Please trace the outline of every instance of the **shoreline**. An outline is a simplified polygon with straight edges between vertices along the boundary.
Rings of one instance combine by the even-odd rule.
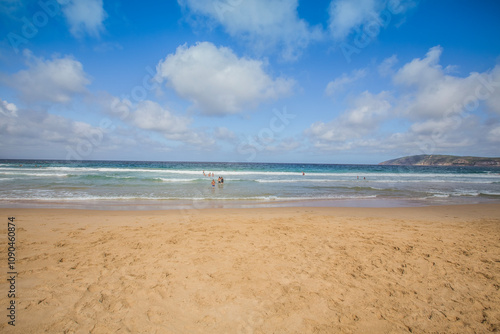
[[[399,198],[389,198],[376,197],[372,198],[346,198],[324,199],[299,199],[259,200],[237,199],[230,200],[226,199],[182,200],[160,200],[142,199],[108,200],[104,199],[98,200],[25,200],[10,201],[0,200],[0,208],[23,208],[70,209],[113,211],[128,210],[137,211],[160,210],[182,210],[205,209],[249,209],[289,207],[342,207],[373,208],[422,207],[432,206],[482,204],[496,203],[500,204],[500,200],[486,197],[464,198]]]
[[[278,216],[282,214],[286,215],[292,212],[297,212],[317,214],[328,214],[354,217],[371,218],[375,217],[382,218],[393,218],[408,219],[412,221],[423,221],[430,218],[434,222],[439,222],[441,218],[453,218],[461,221],[476,220],[498,220],[499,224],[498,228],[500,233],[500,206],[496,203],[471,203],[467,204],[453,204],[418,206],[396,206],[392,207],[374,206],[369,207],[347,206],[303,206],[263,207],[239,208],[226,208],[222,209],[214,207],[179,209],[152,209],[138,210],[134,209],[106,210],[87,208],[83,209],[65,208],[54,208],[46,207],[40,208],[32,207],[26,208],[10,207],[6,208],[0,207],[0,213],[6,217],[18,214],[27,214],[31,219],[39,215],[49,214],[51,218],[56,214],[85,217],[89,216],[105,216],[126,218],[135,216],[140,217],[151,215],[158,216],[164,215],[173,217],[185,215],[199,217],[210,215],[221,216],[220,212],[231,216],[252,217],[261,213],[268,213]],[[71,221],[64,224],[71,225]],[[6,232],[0,230],[0,233]]]
[[[500,207],[497,202],[489,203],[449,204],[440,204],[421,206],[395,206],[391,207],[377,206],[317,206],[293,205],[277,207],[224,208],[222,211],[216,207],[190,208],[155,209],[139,210],[134,209],[120,210],[105,210],[89,208],[82,209],[42,207],[44,208],[30,207],[23,208],[17,207],[0,207],[0,214],[7,216],[16,213],[28,213],[35,216],[39,213],[50,213],[52,217],[56,213],[84,216],[88,214],[97,215],[106,215],[119,217],[157,215],[163,214],[172,216],[188,214],[196,216],[202,216],[206,214],[212,214],[217,215],[222,212],[232,215],[251,216],[263,212],[267,213],[286,214],[294,211],[308,213],[341,213],[355,217],[362,217],[367,218],[373,216],[389,218],[395,215],[402,215],[398,218],[407,218],[418,221],[420,217],[428,218],[434,215],[437,222],[442,217],[453,217],[460,220],[496,219],[500,222]]]

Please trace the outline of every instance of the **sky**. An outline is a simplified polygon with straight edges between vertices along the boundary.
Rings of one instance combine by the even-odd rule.
[[[500,150],[500,2],[495,0],[468,1],[462,0],[325,0],[309,1],[287,0],[154,0],[132,1],[104,0],[0,0],[0,159],[17,159],[260,162],[373,164],[402,156],[421,154],[443,154],[499,157]]]

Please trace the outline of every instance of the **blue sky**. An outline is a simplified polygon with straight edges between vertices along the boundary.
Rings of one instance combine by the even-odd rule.
[[[185,0],[171,1],[42,0],[30,1],[0,0],[0,158],[92,160],[98,159],[113,160],[350,163],[375,163],[405,155],[440,154],[500,156],[500,20],[500,1],[336,0],[303,1],[291,0]]]

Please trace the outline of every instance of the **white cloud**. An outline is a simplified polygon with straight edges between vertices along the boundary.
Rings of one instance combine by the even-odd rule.
[[[130,116],[133,106],[132,102],[126,98],[121,99],[106,92],[99,92],[95,97],[94,101],[97,105],[100,110],[105,113],[123,120],[127,119]]]
[[[107,94],[99,97],[96,101],[102,111],[114,117],[118,118],[125,123],[131,125],[136,129],[145,130],[144,134],[152,131],[160,134],[167,139],[182,144],[198,146],[206,146],[214,144],[214,140],[207,135],[205,131],[192,129],[190,125],[193,119],[176,115],[156,102],[148,100],[145,100],[135,104],[126,99],[121,99]]]
[[[486,102],[490,109],[500,115],[500,65],[496,65],[491,72],[486,74],[482,76],[481,80],[482,88],[480,94],[488,95]]]
[[[202,42],[190,47],[185,45],[178,47],[175,54],[170,54],[157,65],[157,81],[167,80],[167,86],[173,88],[180,97],[190,100],[196,108],[208,115],[219,115],[239,113],[247,108],[254,108],[262,102],[279,98],[290,93],[294,84],[292,80],[281,78],[272,79],[264,70],[264,65],[261,61],[244,58],[238,58],[231,49],[224,47],[219,48],[208,42]]]
[[[381,28],[385,27],[394,19],[394,15],[402,14],[415,5],[414,0],[391,0],[387,1],[381,0],[332,0],[329,9],[329,28],[332,36],[335,40],[340,41],[344,40],[353,32],[361,29],[370,37],[374,37],[378,35]]]
[[[64,117],[50,114],[45,112],[41,112],[22,109],[17,109],[17,117],[12,117],[6,116],[0,113],[0,136],[2,145],[6,145],[2,149],[6,154],[9,150],[20,151],[27,149],[39,150],[38,155],[43,151],[48,152],[52,151],[57,153],[59,158],[64,157],[66,153],[64,145],[73,145],[82,140],[87,140],[86,135],[97,129],[85,123],[76,122]]]
[[[61,116],[51,114],[45,111],[36,111],[28,109],[18,108],[16,117],[11,117],[0,112],[0,151],[4,157],[15,158],[68,159],[74,160],[87,159],[129,159],[141,157],[145,159],[155,153],[167,151],[171,148],[168,143],[151,138],[150,134],[133,127],[124,127],[104,117],[100,122],[98,127],[85,122],[77,121]]]
[[[4,116],[13,117],[17,117],[17,107],[16,105],[12,103],[8,103],[7,101],[0,99],[0,114],[3,114]]]
[[[378,129],[380,122],[386,119],[390,116],[391,105],[389,101],[389,94],[386,92],[382,92],[378,95],[374,95],[368,92],[363,92],[353,103],[353,107],[342,114],[337,118],[328,123],[320,122],[313,123],[305,132],[311,139],[317,147],[326,147],[332,144],[341,145],[354,140],[359,139],[368,134],[371,134]],[[338,146],[330,146],[334,149]]]
[[[214,132],[214,135],[217,139],[229,141],[232,141],[236,139],[236,136],[234,132],[230,130],[225,127],[217,127]]]
[[[381,76],[384,77],[388,76],[393,74],[393,68],[398,61],[397,55],[393,55],[390,57],[385,59],[378,67],[378,71]]]
[[[354,1],[342,0],[332,1],[329,8],[330,18],[330,22],[329,27],[335,40],[343,40],[350,34],[352,29],[360,26],[368,20],[377,16],[381,2],[377,2],[376,0],[356,0]]]
[[[94,37],[98,37],[104,31],[104,27],[103,23],[107,16],[106,12],[104,10],[102,0],[57,0],[62,6],[62,10],[69,24],[71,34],[79,38],[86,34]]]
[[[366,76],[368,70],[364,69],[361,69],[352,71],[351,75],[343,74],[343,75],[328,83],[328,84],[325,90],[325,93],[330,96],[335,95],[335,94],[344,90],[345,86],[353,83],[362,78]]]
[[[176,142],[176,144],[191,146],[196,149],[201,147],[205,148],[215,144],[215,140],[207,134],[206,129],[195,129],[191,127],[192,119],[188,117],[177,115],[172,111],[151,100],[145,100],[135,104],[127,99],[121,99],[106,93],[101,93],[94,100],[96,106],[104,113],[117,120],[116,122],[125,124],[132,130],[137,132],[136,136],[147,136],[154,132],[161,134],[165,139]],[[216,128],[215,134],[230,136],[232,132],[224,128]]]
[[[36,101],[47,101],[61,103],[65,103],[70,101],[74,95],[86,92],[85,86],[89,84],[90,80],[84,71],[81,63],[71,57],[55,58],[51,60],[46,60],[34,57],[28,50],[25,54],[27,58],[28,69],[19,71],[6,80],[5,84],[9,85],[16,89],[24,99],[31,102]]]
[[[167,138],[171,138],[177,136],[186,132],[191,121],[188,118],[175,116],[169,111],[160,106],[158,103],[151,101],[142,101],[137,106],[135,110],[131,115],[132,123],[142,129],[156,131],[162,133]]]
[[[478,115],[489,110],[496,112],[496,100],[500,94],[500,66],[496,66],[490,71],[483,73],[472,72],[468,76],[462,77],[450,74],[455,67],[451,65],[444,67],[438,63],[443,50],[439,45],[430,49],[424,58],[416,58],[401,67],[393,77],[393,81],[401,92],[397,109],[400,116],[413,121],[406,132],[396,134],[392,137],[387,139],[385,146],[412,147],[420,153],[456,153],[465,152],[477,154],[490,152],[494,146],[496,130],[491,120],[483,123]]]
[[[153,154],[169,151],[176,147],[185,150],[202,151],[207,152],[216,147],[216,143],[212,135],[208,135],[204,129],[194,129],[190,127],[191,119],[176,115],[152,101],[143,101],[134,106],[126,101],[119,101],[128,108],[123,113],[115,112],[109,104],[114,100],[108,94],[95,102],[108,114],[119,118],[110,119],[104,116],[99,122],[99,126],[42,111],[37,111],[19,107],[0,98],[0,151],[4,157],[17,158],[90,159],[108,159],[112,156],[118,159],[130,159],[134,157],[141,157],[145,159]],[[220,132],[229,136],[231,132],[227,129]],[[161,134],[164,139],[159,138],[155,133]]]
[[[495,101],[500,93],[500,68],[495,67],[491,73],[480,74],[476,72],[471,73],[466,77],[460,77],[447,74],[448,71],[438,63],[443,50],[439,45],[430,49],[425,58],[416,58],[399,69],[393,78],[396,85],[407,92],[401,98],[402,102],[399,107],[405,115],[413,119],[422,119],[450,117],[476,111],[484,99],[495,111]],[[483,82],[492,82],[488,86]]]
[[[394,91],[376,95],[366,92],[356,99],[352,107],[328,123],[321,121],[312,124],[305,132],[318,151],[345,150],[357,150],[357,152],[389,152],[393,155],[404,154],[466,154],[489,155],[497,149],[500,134],[498,124],[500,85],[500,65],[495,66],[492,70],[481,73],[474,72],[462,77],[455,73],[454,66],[441,66],[439,62],[443,49],[437,46],[430,49],[423,58],[415,58],[392,72]],[[382,63],[392,69],[397,58],[393,55]],[[487,111],[491,117],[485,121]],[[392,133],[387,134],[390,128]]]
[[[500,143],[500,125],[497,125],[488,132],[488,139],[493,142]]]
[[[419,88],[426,88],[430,84],[437,80],[441,80],[444,74],[442,68],[439,64],[439,59],[443,50],[441,46],[436,46],[431,48],[423,59],[417,58],[406,64],[398,71],[394,77],[394,81],[398,84],[402,84],[410,86],[415,86]]]
[[[482,134],[488,132],[489,126],[480,123],[476,117],[470,116],[462,119],[457,117],[452,118],[434,119],[413,123],[406,132],[396,133],[382,140],[380,145],[388,150],[397,151],[405,150],[410,154],[471,154],[472,149],[475,155],[486,149],[486,151],[491,149],[491,142]]]
[[[260,53],[264,52],[268,49],[280,48],[282,57],[287,60],[295,60],[308,45],[312,41],[321,39],[323,34],[320,27],[311,27],[303,20],[298,17],[298,0],[255,0],[251,1],[241,0],[208,1],[204,0],[178,0],[179,4],[193,15],[207,17],[212,21],[223,26],[230,36],[247,41],[252,49]]]

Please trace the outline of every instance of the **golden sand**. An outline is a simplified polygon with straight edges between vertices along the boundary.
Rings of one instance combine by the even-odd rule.
[[[0,284],[1,333],[363,333],[481,333],[500,330],[500,204],[473,205],[411,208],[281,208],[163,211],[101,211],[42,209],[0,209],[4,222],[0,231],[2,280]],[[16,216],[16,327],[8,325],[9,283],[5,278],[7,270],[7,220],[8,216]]]

